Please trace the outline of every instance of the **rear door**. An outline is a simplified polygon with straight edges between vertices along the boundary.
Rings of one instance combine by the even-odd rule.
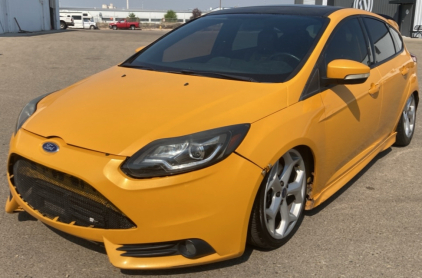
[[[393,28],[384,22],[375,18],[365,17],[363,19],[371,41],[375,56],[375,66],[379,71],[382,77],[381,82],[381,93],[383,101],[381,112],[380,131],[383,138],[385,138],[393,132],[400,116],[405,96],[406,85],[409,79],[408,67],[412,65],[412,61],[404,49],[403,43],[400,34]]]
[[[320,119],[324,124],[326,139],[326,154],[327,166],[331,169],[326,169],[330,178],[328,185],[333,182],[359,161],[359,157],[368,153],[379,139],[379,121],[381,110],[382,99],[379,92],[380,75],[377,69],[372,68],[368,80],[362,84],[344,85],[330,85],[321,89],[321,96],[325,109],[325,115]],[[344,20],[338,26],[327,43],[319,62],[321,76],[326,78],[326,66],[333,60],[342,59],[353,60],[371,66],[373,60],[368,39],[364,32],[359,18],[353,17]]]

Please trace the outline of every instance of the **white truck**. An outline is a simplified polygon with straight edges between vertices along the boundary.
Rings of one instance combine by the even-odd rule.
[[[74,25],[70,28],[94,29],[98,29],[96,22],[93,21],[93,17],[87,12],[75,12],[67,11],[65,12],[60,12],[60,17],[72,18]]]
[[[60,29],[65,30],[63,29],[67,29],[70,26],[74,26],[74,21],[72,17],[70,16],[65,16],[60,15]]]

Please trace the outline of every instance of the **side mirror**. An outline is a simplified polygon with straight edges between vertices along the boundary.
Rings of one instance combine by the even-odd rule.
[[[355,61],[342,59],[337,59],[339,60],[334,60],[327,65],[327,77],[325,80],[326,84],[360,84],[365,82],[370,74],[370,68],[363,64]]]
[[[135,54],[136,53],[140,51],[146,47],[144,46],[142,46],[138,48],[135,50]]]

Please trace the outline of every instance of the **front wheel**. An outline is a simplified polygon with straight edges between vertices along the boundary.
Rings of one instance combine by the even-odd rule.
[[[132,30],[135,30],[135,26],[131,25],[133,26],[130,26],[131,31]]]
[[[117,30],[117,26],[113,26],[113,30]]]
[[[414,133],[416,117],[416,103],[414,93],[408,99],[402,112],[397,128],[397,132],[395,146],[405,146],[409,145],[412,139]]]
[[[91,30],[95,29],[95,28],[92,24],[90,27]]]
[[[303,213],[306,200],[307,180],[310,176],[308,164],[309,159],[304,158],[298,149],[291,149],[282,156],[275,164],[267,175],[262,184],[255,200],[251,216],[249,228],[249,242],[256,247],[267,249],[274,249],[283,245],[291,238],[298,228],[303,218]]]
[[[67,29],[67,26],[65,22],[60,22],[60,29],[64,30]]]

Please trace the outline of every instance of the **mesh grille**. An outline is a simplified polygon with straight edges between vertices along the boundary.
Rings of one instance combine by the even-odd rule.
[[[25,202],[34,209],[38,211],[44,216],[51,219],[55,219],[60,222],[81,226],[108,229],[127,229],[135,227],[134,223],[128,218],[102,195],[91,186],[85,182],[75,177],[46,167],[23,158],[17,157],[13,166],[13,183],[17,191]]]

